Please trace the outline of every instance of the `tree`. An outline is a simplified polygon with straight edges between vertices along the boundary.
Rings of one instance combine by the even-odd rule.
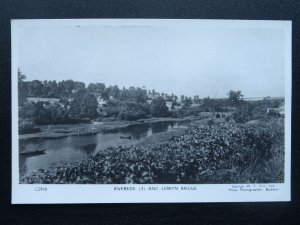
[[[228,100],[229,104],[235,106],[240,104],[242,100],[243,95],[242,95],[240,90],[238,91],[236,91],[230,90],[228,94],[227,93],[228,97]]]
[[[37,111],[36,104],[33,102],[25,102],[23,107],[19,109],[19,117],[21,118],[30,119],[34,119],[37,115]]]
[[[105,100],[109,100],[109,94],[112,88],[111,86],[107,87],[106,87],[101,94],[101,97]]]
[[[77,97],[80,98],[84,96],[87,92],[88,91],[84,88],[85,89],[80,89],[74,92],[74,94],[73,92],[71,96],[73,97]]]
[[[86,117],[90,118],[94,118],[98,115],[97,111],[98,105],[96,98],[93,94],[90,94],[88,93],[81,98],[80,103],[80,117],[82,118],[86,118]]]
[[[69,109],[70,105],[70,103],[68,99],[68,98],[63,97],[63,99],[62,97],[59,101],[60,104],[62,104],[64,109]]]
[[[87,89],[89,92],[102,94],[104,92],[105,88],[105,84],[101,83],[90,83],[87,88]]]
[[[185,97],[183,104],[184,102],[184,106],[191,106],[192,104],[192,98],[190,97]]]
[[[210,112],[214,111],[214,100],[209,97],[205,98],[203,100],[203,106],[205,111],[209,111]]]
[[[54,103],[54,104],[49,106],[47,110],[49,111],[51,118],[51,122],[55,124],[56,123],[64,123],[69,118],[69,114],[67,110],[59,104],[58,103]]]
[[[156,92],[153,88],[152,90],[152,96],[154,97],[156,94]]]
[[[40,101],[35,104],[36,108],[36,116],[34,118],[34,122],[37,124],[49,124],[50,121],[51,123],[51,117],[50,113],[44,106],[44,102],[43,102]]]
[[[176,96],[175,94],[174,99],[173,101],[177,102],[178,100],[177,94]]]
[[[252,118],[253,114],[253,107],[250,103],[244,102],[240,106],[236,108],[233,114],[233,120],[238,123],[244,123],[248,121]]]
[[[78,98],[74,98],[70,105],[70,111],[71,117],[75,119],[79,119],[80,117],[80,98],[76,97]]]
[[[195,95],[194,98],[194,103],[199,104],[200,102],[200,100],[199,95]]]
[[[129,95],[128,91],[124,86],[123,88],[120,92],[120,97],[118,98],[122,101],[127,101],[129,99]]]
[[[135,91],[135,102],[140,103],[145,103],[147,99],[147,91],[140,88],[137,88]]]
[[[185,99],[185,96],[183,95],[181,95],[181,103],[183,103]]]
[[[74,82],[73,90],[74,88],[74,90],[78,90],[85,89],[85,83],[81,82],[76,82],[78,81]]]
[[[59,81],[58,86],[59,88],[62,92],[65,95],[69,97],[71,95],[72,91],[74,88],[74,81],[72,80],[68,80],[64,81],[64,80],[60,82]]]
[[[105,88],[105,84],[101,83],[96,83],[96,93],[98,93],[102,94],[104,91],[106,87]]]
[[[26,80],[26,76],[19,70],[21,69],[18,69],[18,102],[19,106],[23,105],[25,103],[27,95],[28,95],[27,84],[25,81]]]
[[[60,97],[59,89],[57,84],[55,80],[53,81],[49,81],[48,84],[50,88],[50,93],[49,91],[47,97],[52,97],[50,98],[55,97]]]
[[[96,84],[92,83],[90,83],[87,88],[89,92],[96,93],[97,93],[97,91]]]
[[[111,89],[109,93],[109,96],[111,96],[115,99],[119,99],[120,95],[120,91],[117,85],[114,85]]]
[[[150,111],[153,117],[154,116],[158,117],[163,116],[167,116],[168,114],[168,109],[166,105],[165,101],[163,97],[159,97],[154,99],[153,100],[150,106]]]
[[[43,85],[41,81],[37,80],[34,80],[28,83],[28,95],[31,97],[41,97],[43,94]]]

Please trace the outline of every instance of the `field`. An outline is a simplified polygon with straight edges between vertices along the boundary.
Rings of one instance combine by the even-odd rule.
[[[206,184],[211,183],[215,184],[232,183],[277,183],[284,182],[284,119],[275,117],[268,120],[258,120],[245,123],[225,122],[203,124],[203,121],[194,121],[189,123],[188,128],[181,136],[172,138],[166,143],[126,147],[106,148],[102,151],[90,156],[85,160],[59,167],[52,171],[43,170],[33,171],[28,175],[20,179],[20,183],[69,184],[128,184],[132,183],[141,184],[173,184],[177,183],[196,184]]]

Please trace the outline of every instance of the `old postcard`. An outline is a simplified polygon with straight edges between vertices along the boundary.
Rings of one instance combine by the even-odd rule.
[[[291,137],[291,21],[189,20],[129,19],[86,19],[82,20],[12,20],[12,203],[123,203],[152,202],[220,202],[278,201],[290,201]]]

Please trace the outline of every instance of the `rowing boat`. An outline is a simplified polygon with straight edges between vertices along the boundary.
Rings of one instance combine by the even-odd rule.
[[[120,136],[121,139],[131,139],[131,136]]]
[[[28,157],[35,156],[45,154],[47,153],[45,153],[46,149],[42,149],[40,150],[25,151],[18,153],[21,155],[19,156]]]

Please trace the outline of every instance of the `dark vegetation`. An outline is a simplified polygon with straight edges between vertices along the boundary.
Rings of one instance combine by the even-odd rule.
[[[248,102],[243,100],[241,91],[229,91],[227,99],[212,99],[209,97],[202,99],[197,95],[192,98],[182,95],[180,97],[180,103],[178,97],[173,94],[169,95],[164,93],[159,93],[154,90],[148,90],[132,87],[120,89],[117,85],[107,87],[104,83],[91,83],[86,87],[85,83],[71,80],[62,81],[58,82],[54,81],[44,81],[42,82],[38,80],[26,81],[26,77],[20,70],[18,74],[20,132],[24,132],[37,131],[35,125],[72,123],[76,123],[95,119],[99,121],[106,119],[115,120],[129,120],[129,121],[147,118],[152,116],[157,117],[177,117],[196,116],[203,112],[228,112],[232,113],[232,118],[228,118],[242,123],[266,116],[267,108],[277,108],[281,102],[272,100],[267,100]],[[28,101],[25,100],[30,97],[42,99],[38,102]],[[172,110],[167,110],[166,101],[172,102]],[[97,97],[103,100],[103,105],[99,105]],[[278,116],[275,112],[270,111],[269,115]],[[53,97],[55,102],[49,103]],[[151,103],[147,102],[151,96]]]
[[[155,90],[148,91],[143,88],[132,87],[120,89],[117,85],[111,86],[107,86],[102,83],[91,83],[86,87],[85,83],[71,80],[62,81],[58,82],[54,81],[44,81],[42,82],[38,80],[26,81],[26,76],[19,70],[18,75],[19,97],[19,105],[20,131],[23,132],[23,128],[29,131],[33,129],[37,125],[52,124],[75,123],[95,119],[99,120],[107,118],[123,120],[136,120],[146,118],[152,116],[163,117],[171,115],[166,106],[166,100],[172,100],[176,102],[177,96],[157,93]],[[148,103],[149,96],[156,96],[152,103]],[[40,98],[40,100],[32,101],[28,101],[27,98]],[[98,102],[99,98],[103,103],[101,106]],[[27,129],[30,123],[31,128]]]

